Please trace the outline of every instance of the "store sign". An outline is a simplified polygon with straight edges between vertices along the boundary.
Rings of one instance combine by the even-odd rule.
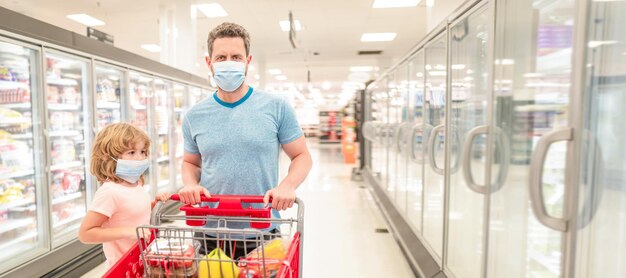
[[[99,31],[90,27],[87,27],[87,37],[92,38],[105,43],[108,44],[113,45],[114,43],[114,38],[113,36],[108,34],[101,31]]]

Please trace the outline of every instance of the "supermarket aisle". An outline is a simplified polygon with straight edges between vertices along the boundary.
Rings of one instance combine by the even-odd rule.
[[[386,228],[386,224],[368,190],[359,183],[350,181],[350,175],[353,165],[344,164],[339,144],[320,144],[315,141],[308,141],[314,162],[310,175],[298,190],[298,194],[305,204],[304,277],[414,277],[400,249],[390,233],[376,233],[375,228]],[[288,166],[288,158],[284,155],[281,159],[280,177],[285,176]],[[103,273],[102,265],[82,277],[99,277]]]

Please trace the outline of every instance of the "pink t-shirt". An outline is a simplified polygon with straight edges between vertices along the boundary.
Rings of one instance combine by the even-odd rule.
[[[102,214],[110,218],[102,224],[102,228],[127,227],[136,227],[142,225],[148,225],[150,221],[151,209],[151,199],[143,186],[136,186],[132,187],[126,186],[112,182],[105,182],[100,187],[95,194],[93,201],[89,210]],[[136,237],[127,239],[121,239],[103,243],[103,249],[107,260],[108,268],[112,267],[137,241]]]

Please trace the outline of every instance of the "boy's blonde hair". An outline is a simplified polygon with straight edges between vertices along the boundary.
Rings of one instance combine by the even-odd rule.
[[[99,182],[111,181],[122,184],[123,180],[116,176],[115,171],[117,162],[110,157],[117,158],[125,152],[133,148],[138,142],[145,142],[146,156],[149,156],[150,144],[150,140],[148,136],[145,132],[130,124],[126,123],[117,123],[108,125],[99,132],[96,136],[92,151],[91,160],[91,174],[95,176]],[[141,184],[144,184],[144,177],[143,174],[140,178]]]

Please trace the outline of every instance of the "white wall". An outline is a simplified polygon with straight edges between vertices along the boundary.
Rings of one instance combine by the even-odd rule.
[[[427,7],[427,33],[431,31],[441,23],[444,19],[465,2],[465,0],[434,0],[434,7]],[[422,0],[427,1],[429,0]]]

